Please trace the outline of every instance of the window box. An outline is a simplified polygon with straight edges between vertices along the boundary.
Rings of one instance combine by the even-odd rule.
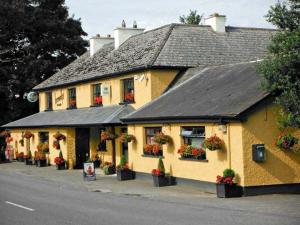
[[[159,157],[164,158],[164,156],[155,155],[149,154],[145,154],[145,153],[140,156],[144,157],[155,158],[161,158]]]
[[[185,157],[180,157],[179,160],[183,160],[184,162],[184,160],[189,161],[204,162],[208,162],[208,160],[204,158],[205,159],[198,158],[200,159],[197,159],[193,157],[189,158]]]

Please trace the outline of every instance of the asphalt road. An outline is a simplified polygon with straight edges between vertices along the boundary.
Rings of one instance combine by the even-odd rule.
[[[223,199],[199,197],[200,198],[177,197],[155,198],[130,195],[124,195],[113,193],[91,192],[86,189],[72,186],[65,182],[56,182],[30,175],[24,175],[12,172],[2,171],[0,167],[0,225],[62,225],[66,224],[79,225],[147,225],[191,225],[195,224],[200,225],[230,225],[235,224],[248,225],[263,225],[267,224],[274,225],[300,225],[300,197],[297,195],[274,195],[233,199]]]

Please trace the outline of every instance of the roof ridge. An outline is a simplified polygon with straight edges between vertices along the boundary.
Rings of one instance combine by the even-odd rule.
[[[154,56],[152,62],[151,61],[150,65],[154,65],[160,54],[165,45],[171,34],[173,30],[176,25],[177,24],[170,24],[170,26],[169,30],[166,35],[167,36],[163,39],[162,43],[159,48],[157,52]]]

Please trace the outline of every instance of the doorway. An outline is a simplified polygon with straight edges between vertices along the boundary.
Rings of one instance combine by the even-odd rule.
[[[78,169],[82,169],[83,167],[83,163],[87,161],[89,158],[89,149],[90,129],[88,128],[76,128],[75,143],[75,147],[76,159],[75,168]]]

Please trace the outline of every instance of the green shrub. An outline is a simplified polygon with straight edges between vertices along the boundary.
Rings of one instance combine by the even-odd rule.
[[[230,169],[225,169],[223,172],[223,177],[230,177],[234,178],[235,177],[235,173],[234,170]]]
[[[165,169],[164,164],[162,158],[163,157],[159,157],[158,165],[158,169],[163,173],[165,173]]]
[[[62,158],[63,158],[63,155],[61,150],[59,153],[59,157]]]
[[[123,156],[121,157],[119,166],[122,167],[124,167],[125,166],[127,162],[126,163],[126,159],[125,155],[121,155]]]

